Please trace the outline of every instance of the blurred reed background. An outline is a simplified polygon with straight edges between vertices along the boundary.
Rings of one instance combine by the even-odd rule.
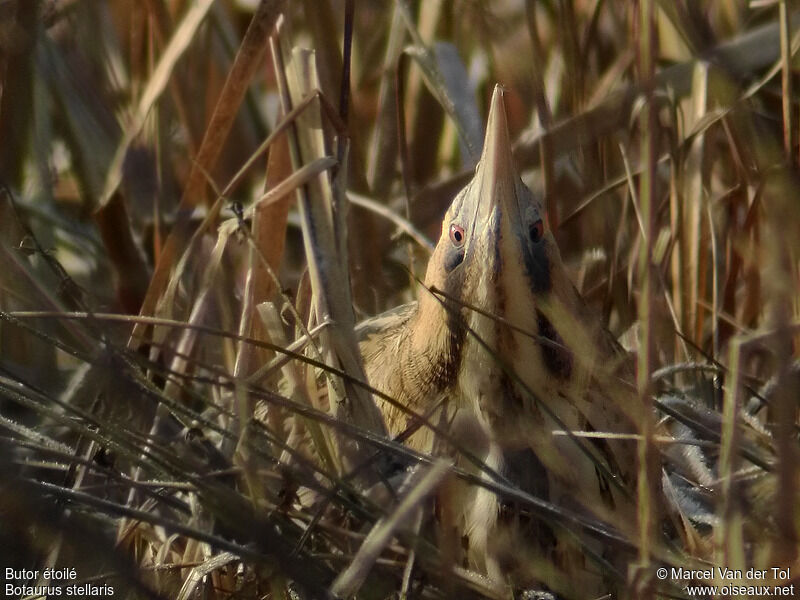
[[[721,417],[705,441],[720,458],[712,533],[698,534],[694,548],[654,554],[653,560],[690,565],[692,553],[727,567],[798,565],[798,345],[800,338],[800,199],[797,194],[800,127],[795,74],[799,16],[788,1],[752,0],[498,0],[353,1],[325,0],[1,0],[0,5],[0,465],[0,568],[76,567],[79,579],[111,584],[125,597],[318,598],[332,589],[356,597],[510,597],[467,570],[444,571],[440,547],[397,526],[401,510],[371,497],[349,469],[377,453],[403,461],[409,451],[381,437],[369,395],[347,378],[328,388],[353,400],[348,414],[326,413],[317,389],[320,362],[355,375],[353,322],[413,299],[446,207],[474,171],[492,86],[503,84],[516,161],[525,181],[545,196],[549,223],[574,282],[616,337],[637,354],[642,389],[662,393],[688,389]],[[405,508],[412,515],[447,474],[432,466]],[[329,496],[323,508],[296,501],[308,488]],[[650,582],[629,594],[682,593]],[[263,403],[271,407],[262,422],[250,418]],[[751,429],[740,427],[739,411],[746,411]]]

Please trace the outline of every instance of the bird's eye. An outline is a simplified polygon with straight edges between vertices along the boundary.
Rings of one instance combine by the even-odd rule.
[[[450,239],[454,246],[461,247],[465,242],[465,233],[463,228],[457,225],[453,224],[450,226],[449,235]]]
[[[535,243],[541,240],[544,233],[544,229],[543,220],[539,219],[531,225],[529,230],[529,234],[531,241]]]

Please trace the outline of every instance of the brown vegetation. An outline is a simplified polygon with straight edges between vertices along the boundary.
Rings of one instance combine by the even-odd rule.
[[[625,537],[498,483],[482,483],[552,526],[581,530],[585,553],[616,543],[633,557],[627,572],[599,559],[595,566],[633,597],[683,596],[683,582],[654,578],[656,566],[800,569],[798,561],[798,439],[800,311],[800,118],[795,71],[800,19],[787,0],[540,0],[447,0],[354,2],[350,0],[4,0],[0,10],[0,568],[38,569],[38,576],[15,585],[45,585],[44,568],[75,568],[78,583],[108,584],[130,597],[289,598],[350,597],[509,597],[510,591],[451,561],[451,550],[419,525],[461,472],[388,439],[362,370],[354,326],[358,321],[414,299],[446,207],[475,170],[491,89],[503,84],[516,162],[525,182],[545,196],[549,223],[575,285],[608,327],[636,355],[639,397],[655,416],[642,426],[640,481],[636,533]],[[687,482],[709,508],[677,516],[662,530],[653,494],[663,494],[656,455],[667,443],[655,433],[669,415],[672,434],[702,449],[712,467]],[[366,472],[405,473],[399,498],[375,490]]]

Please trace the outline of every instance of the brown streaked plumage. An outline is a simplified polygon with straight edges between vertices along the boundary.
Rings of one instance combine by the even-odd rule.
[[[630,442],[589,442],[552,434],[553,430],[634,432],[636,409],[632,389],[619,381],[615,372],[621,360],[605,329],[589,312],[566,274],[553,235],[545,228],[543,205],[521,181],[514,168],[501,87],[493,93],[482,157],[472,181],[457,195],[444,217],[441,236],[428,265],[425,286],[445,292],[446,302],[423,289],[417,302],[363,328],[362,349],[369,383],[447,430],[454,440],[530,493],[547,496],[553,502],[582,510],[621,506],[625,501],[619,489],[630,486],[634,476],[635,446]],[[461,532],[469,542],[465,560],[495,578],[505,579],[509,575],[523,586],[539,578],[514,561],[497,540],[515,545],[513,527],[504,527],[501,506],[492,493],[464,486],[453,500]],[[407,441],[418,450],[454,454],[452,447],[423,427]],[[412,424],[405,413],[385,402],[379,402],[391,433],[396,436]],[[562,569],[569,574],[569,558],[560,558]],[[469,304],[498,319],[464,307]],[[607,475],[597,476],[599,463]]]

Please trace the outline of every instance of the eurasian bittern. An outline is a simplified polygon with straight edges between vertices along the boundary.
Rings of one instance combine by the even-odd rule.
[[[553,436],[555,430],[627,433],[633,430],[630,388],[613,385],[612,363],[619,365],[619,354],[598,319],[592,317],[567,275],[554,239],[547,227],[542,203],[523,183],[514,168],[501,86],[493,94],[482,155],[473,180],[457,195],[444,217],[441,236],[428,264],[424,287],[417,302],[365,328],[362,350],[370,384],[449,431],[451,438],[528,492],[547,495],[553,503],[591,509],[622,503],[618,490],[632,483],[635,449],[629,442],[579,440],[568,435]],[[493,493],[465,488],[458,492],[454,514],[471,564],[505,580],[510,567],[494,543],[499,539],[501,507]],[[407,442],[419,450],[454,454],[453,447],[422,426]],[[415,425],[414,419],[387,402],[380,403],[390,431],[394,436]]]

